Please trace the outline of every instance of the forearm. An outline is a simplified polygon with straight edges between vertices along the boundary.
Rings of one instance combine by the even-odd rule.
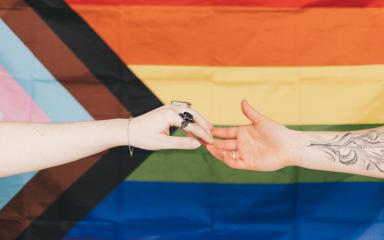
[[[71,123],[55,124],[21,123],[0,123],[0,176],[6,176],[18,173],[33,171],[63,164],[100,152],[109,148],[126,144],[127,140],[127,120],[121,119],[99,121]]]
[[[295,165],[311,169],[350,173],[375,177],[384,178],[384,128],[376,128],[367,130],[347,132],[302,132],[298,138],[301,146],[300,155],[296,160]]]

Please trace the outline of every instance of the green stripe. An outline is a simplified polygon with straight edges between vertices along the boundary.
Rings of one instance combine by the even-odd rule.
[[[384,181],[384,179],[378,179],[354,175],[328,172],[311,170],[295,167],[290,167],[274,172],[261,172],[238,170],[230,169],[221,162],[212,157],[202,146],[200,149],[193,151],[181,151],[177,150],[159,151],[154,153],[134,172],[125,180],[131,180],[163,182],[192,182],[205,183],[209,182],[214,183],[260,183],[264,184],[271,183],[319,182],[361,182]],[[368,125],[339,125],[335,126],[327,125],[323,125],[289,126],[289,128],[306,131],[344,131],[364,129],[381,126],[370,124]],[[179,131],[176,135],[182,135]]]

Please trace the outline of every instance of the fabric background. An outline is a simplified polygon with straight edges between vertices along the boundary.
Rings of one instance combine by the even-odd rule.
[[[0,4],[0,121],[64,122],[136,116],[173,100],[189,101],[216,126],[233,126],[247,123],[240,110],[240,101],[245,98],[261,112],[291,128],[306,131],[357,130],[384,124],[384,8],[384,1],[288,0],[179,0],[4,0]],[[131,159],[125,147],[110,150],[73,163],[33,173],[24,174],[0,179],[0,239],[273,239],[384,239],[384,182],[379,179],[291,167],[274,172],[255,172],[230,169],[212,157],[202,148],[196,151],[166,151],[152,152],[137,150]]]

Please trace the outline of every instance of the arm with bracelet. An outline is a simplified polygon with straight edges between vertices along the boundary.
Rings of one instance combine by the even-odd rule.
[[[171,104],[166,105],[134,118],[128,119],[117,119],[82,122],[63,123],[57,124],[35,123],[0,122],[0,176],[5,176],[43,169],[68,163],[117,146],[130,146],[131,156],[133,153],[133,147],[149,150],[174,149],[196,149],[201,145],[198,139],[212,143],[211,124],[198,113],[185,104]],[[170,127],[181,127],[188,136],[182,137],[170,136]]]

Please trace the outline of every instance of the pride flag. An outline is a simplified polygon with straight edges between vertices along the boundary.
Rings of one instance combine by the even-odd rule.
[[[245,98],[261,112],[291,128],[305,131],[326,130],[354,130],[378,126],[384,123],[384,0],[272,0],[65,0],[1,0],[0,5],[0,117],[2,121],[64,122],[136,116],[174,100],[189,101],[216,126],[232,126],[248,123],[240,111],[240,100]],[[73,163],[49,169],[0,179],[0,239],[197,239],[202,240],[247,239],[384,239],[384,180],[345,174],[324,172],[291,167],[274,172],[255,172],[230,169],[212,157],[204,148],[194,151],[163,151],[153,152],[137,150],[131,159],[127,148],[119,147]]]

